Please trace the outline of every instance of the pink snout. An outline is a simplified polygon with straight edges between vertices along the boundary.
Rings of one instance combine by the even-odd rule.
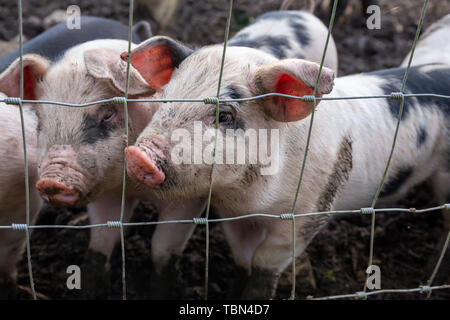
[[[165,175],[163,171],[158,167],[156,161],[140,148],[135,146],[130,146],[125,149],[125,154],[127,165],[127,172],[129,176],[139,181],[152,188],[157,186],[161,184],[165,179]]]
[[[37,188],[42,198],[47,202],[54,205],[65,206],[72,206],[76,204],[80,197],[78,192],[72,188],[68,187],[61,183],[52,179],[44,178],[39,180],[36,184],[36,188]]]

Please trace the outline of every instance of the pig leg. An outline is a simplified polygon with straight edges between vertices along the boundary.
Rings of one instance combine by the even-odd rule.
[[[251,274],[243,293],[242,299],[272,299],[275,295],[280,275],[292,261],[292,236],[291,221],[272,221],[266,225],[267,234],[264,240],[256,250],[252,261]],[[308,244],[321,227],[325,224],[328,218],[324,216],[317,218],[300,218],[296,219],[296,248],[295,257],[298,257],[306,248]]]
[[[120,228],[115,228],[99,227],[91,229],[89,247],[85,257],[85,264],[82,270],[82,288],[87,298],[107,298],[110,288],[110,266],[109,264],[111,255],[115,246],[120,239]],[[102,224],[111,221],[120,221],[121,199],[121,193],[117,194],[108,194],[93,202],[88,205],[88,211],[91,224]],[[137,203],[135,199],[127,199],[125,207],[123,222],[128,222]]]
[[[252,258],[257,247],[264,241],[265,235],[265,230],[253,222],[246,220],[242,220],[238,221],[222,222],[222,228],[233,255],[235,264],[232,287],[226,297],[230,299],[235,299],[240,297],[249,278],[251,268]]]
[[[169,298],[174,297],[174,289],[176,289],[176,265],[179,260],[184,249],[195,228],[195,223],[173,223],[169,224],[158,224],[152,238],[152,258],[153,264],[151,290],[150,291],[152,298]],[[201,215],[205,207],[205,201],[202,199],[194,199],[192,200],[183,200],[159,203],[159,221],[172,220],[181,220],[192,219]]]
[[[0,230],[0,300],[11,299],[15,297],[16,290],[17,272],[16,265],[21,258],[24,251],[26,238],[25,231],[21,230]],[[23,206],[6,207],[4,211],[0,212],[0,217],[6,217],[6,219],[0,219],[0,225],[10,225],[13,223],[25,223],[25,219],[24,214],[25,210],[25,205],[23,202]],[[30,222],[33,226],[41,202],[36,192],[31,191],[30,198]],[[11,214],[15,209],[18,214]]]

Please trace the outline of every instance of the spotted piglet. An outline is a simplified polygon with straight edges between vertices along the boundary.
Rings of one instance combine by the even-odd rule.
[[[216,105],[200,102],[174,102],[161,104],[150,122],[139,136],[134,146],[126,147],[127,173],[148,187],[148,193],[166,200],[207,196],[211,171],[214,129],[217,124],[219,131],[211,203],[220,217],[229,218],[254,213],[278,214],[291,212],[298,184],[313,105],[311,98],[319,71],[319,64],[301,59],[280,59],[262,50],[230,46],[227,50],[220,90],[221,102],[216,120]],[[400,102],[395,99],[380,98],[351,100],[318,100],[307,160],[295,213],[356,209],[370,206],[382,177],[391,148]],[[430,178],[443,187],[438,190],[447,200],[449,189],[449,120],[450,100],[433,97],[407,97],[395,151],[385,184],[380,195],[380,204],[393,203],[402,197],[412,186]],[[245,298],[273,298],[280,274],[292,261],[292,225],[289,221],[255,218],[221,223],[236,263],[243,271],[234,288]],[[163,88],[148,82],[157,92],[154,97],[162,99],[178,99],[212,97],[216,96],[223,49],[221,45],[202,48],[183,57],[178,68],[165,70],[172,75]],[[352,96],[385,95],[399,91],[405,68],[397,68],[336,78],[332,70],[324,66],[317,84],[316,97],[338,98]],[[450,67],[445,65],[422,65],[410,69],[405,93],[435,93],[450,95]],[[166,61],[174,49],[172,44],[160,38],[153,38],[138,46],[131,54],[131,62],[145,79],[154,79],[153,67],[160,62],[145,58],[145,54],[154,50],[167,53]],[[296,256],[300,255],[319,231],[330,219],[329,215],[298,217],[295,222]],[[298,96],[309,95],[308,99],[302,100],[275,96],[255,100],[236,102],[229,98],[246,98],[272,92]],[[182,47],[176,47],[177,52],[183,51]]]
[[[25,175],[21,122],[18,108],[1,102],[0,125],[2,132],[0,139],[0,226],[9,226],[13,224],[26,224]],[[17,270],[16,265],[21,257],[25,246],[25,232],[21,230],[0,229],[0,299],[7,299],[14,298],[16,291]],[[36,133],[37,121],[36,117],[28,107],[24,105],[24,120],[27,150],[30,196],[30,224],[34,223],[42,202],[37,191],[34,186],[38,178],[37,170],[38,162],[37,142]],[[0,92],[0,100],[7,97]]]
[[[429,63],[441,63],[450,64],[450,14],[448,14],[439,20],[426,29],[424,33],[420,37],[415,50],[412,62],[412,65],[417,65]],[[406,67],[410,58],[410,52],[400,65]]]

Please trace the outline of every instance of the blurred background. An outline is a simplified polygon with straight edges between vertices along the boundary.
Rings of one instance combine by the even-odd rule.
[[[411,48],[423,4],[423,0],[378,0],[381,10],[381,30],[367,30],[366,17],[359,0],[351,0],[339,17],[332,32],[338,49],[339,61],[339,76],[343,75],[398,66]],[[309,295],[318,297],[360,291],[363,287],[369,252],[370,216],[354,216],[336,218],[320,233],[297,263],[297,298],[305,298]],[[382,272],[382,288],[414,288],[426,283],[430,273],[426,268],[439,250],[436,245],[442,232],[442,221],[440,213],[418,216],[399,213],[377,215],[375,238],[374,263],[380,265]],[[195,46],[223,42],[228,6],[228,0],[163,0],[135,0],[135,22],[142,20],[150,21],[154,34],[165,34]],[[71,299],[77,297],[77,292],[66,289],[67,265],[81,264],[88,242],[89,230],[35,230],[31,238],[31,250],[36,291],[41,299]],[[81,8],[81,14],[111,18],[128,25],[128,0],[23,0],[23,28],[26,39],[30,39],[57,23],[64,20],[67,7],[74,4]],[[179,267],[179,296],[188,299],[201,299],[203,295],[205,244],[204,227],[198,227],[190,242]],[[150,264],[150,241],[153,227],[130,228],[126,240],[127,271],[130,298],[138,296],[138,290],[145,290],[145,283],[149,280],[146,267]],[[218,223],[212,225],[210,251],[210,298],[223,299],[230,285],[234,264]],[[0,0],[0,58],[18,47],[17,2],[12,0]],[[232,19],[232,34],[253,21],[259,14],[279,8],[283,0],[235,0]],[[83,209],[71,210],[59,208],[44,208],[36,224],[62,224],[83,225],[90,223]],[[422,185],[417,187],[399,206],[421,208],[430,206],[430,187]],[[450,12],[450,1],[436,1],[429,2],[423,28]],[[121,263],[120,250],[116,248],[112,264],[115,294],[121,298]],[[26,260],[22,259],[19,269],[20,299],[31,299],[29,288]],[[288,298],[291,286],[288,268],[280,283],[277,298]],[[315,12],[327,25],[332,1],[323,0],[317,6]],[[425,299],[425,294],[384,294],[370,299]],[[152,210],[141,205],[136,212],[134,221],[155,220]],[[441,290],[432,293],[434,299],[450,299],[450,290]],[[302,9],[305,5],[302,0],[293,0],[291,9]],[[450,271],[440,270],[447,278]]]

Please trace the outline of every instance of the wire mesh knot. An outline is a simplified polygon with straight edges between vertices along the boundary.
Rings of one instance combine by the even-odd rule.
[[[4,100],[5,103],[7,104],[20,105],[21,101],[22,100],[18,97],[6,97]]]
[[[446,203],[445,205],[444,203],[444,210],[450,210],[450,203]]]
[[[108,221],[107,224],[108,227],[111,228],[120,228],[122,226],[122,222],[120,221]]]
[[[361,299],[367,299],[367,295],[366,292],[362,291],[358,291],[360,292],[356,292],[356,296]]]
[[[422,285],[424,286],[420,286],[420,293],[430,292],[432,291],[431,287],[427,285]]]
[[[316,98],[315,96],[311,95],[306,95],[304,96],[300,99],[304,102],[315,102]]]
[[[127,100],[125,97],[114,97],[111,99],[111,103],[112,102],[116,104],[126,104]]]
[[[283,213],[285,214],[280,214],[280,218],[283,220],[294,220],[295,218],[294,214],[290,213]]]
[[[27,230],[28,227],[27,224],[16,224],[14,223],[11,225],[13,230]]]
[[[207,218],[199,217],[194,217],[193,220],[194,223],[197,224],[205,224],[209,221],[208,220]]]
[[[404,98],[404,94],[401,92],[391,92],[390,95],[390,99],[394,99],[403,100]]]
[[[360,211],[361,214],[374,214],[375,212],[374,208],[370,207],[366,208],[361,208]]]
[[[219,103],[219,99],[216,97],[207,97],[203,99],[204,104],[217,104]]]

